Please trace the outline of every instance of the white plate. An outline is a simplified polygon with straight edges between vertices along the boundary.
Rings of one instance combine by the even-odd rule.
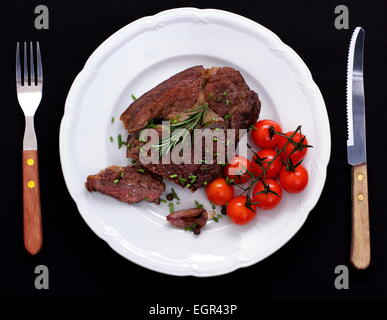
[[[299,56],[273,33],[257,23],[238,15],[223,11],[210,9],[181,8],[165,11],[153,16],[140,19],[119,30],[97,48],[75,80],[68,95],[60,133],[60,149],[61,161],[66,184],[82,216],[92,230],[122,256],[144,267],[167,274],[178,275],[211,276],[223,274],[261,261],[285,244],[300,229],[323,190],[330,153],[330,132],[327,114],[323,99],[306,66]],[[87,192],[84,185],[87,175],[114,164],[123,165],[128,164],[124,148],[118,150],[116,140],[117,134],[126,134],[118,118],[131,101],[131,93],[139,96],[170,76],[188,67],[200,64],[206,66],[231,66],[241,71],[249,86],[258,93],[262,103],[261,119],[268,118],[278,121],[285,130],[294,130],[300,123],[314,148],[309,151],[305,164],[310,174],[310,181],[306,191],[297,195],[285,195],[278,208],[267,212],[261,211],[253,222],[245,226],[233,225],[226,216],[217,223],[210,221],[202,232],[200,236],[169,226],[165,218],[169,209],[164,203],[159,206],[147,203],[129,205],[100,194]],[[193,208],[193,200],[197,199],[209,208],[202,189],[193,194],[174,185],[182,200],[180,208]],[[115,137],[114,144],[109,141],[109,136]],[[117,119],[112,125],[111,117]]]

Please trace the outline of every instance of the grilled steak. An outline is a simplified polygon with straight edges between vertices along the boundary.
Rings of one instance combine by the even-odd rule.
[[[188,111],[205,104],[208,106],[201,127],[206,127],[214,130],[237,129],[247,129],[258,120],[261,105],[257,94],[249,88],[238,70],[228,67],[217,67],[206,69],[201,66],[196,66],[185,70],[173,76],[152,89],[136,100],[124,111],[120,118],[129,134],[127,142],[128,146],[127,156],[138,162],[140,149],[145,142],[139,141],[139,132],[152,122],[157,123],[164,119],[176,122],[186,120]],[[222,173],[222,166],[216,163],[212,164],[172,164],[148,164],[144,165],[149,171],[169,179],[180,185],[194,191]],[[159,129],[159,125],[152,125]],[[240,139],[237,135],[236,140]]]
[[[89,192],[97,191],[115,198],[121,201],[129,203],[134,203],[145,200],[159,204],[160,202],[160,196],[165,190],[165,183],[163,182],[161,177],[154,174],[145,169],[138,166],[126,166],[128,167],[111,166],[95,175],[88,176],[85,185]]]

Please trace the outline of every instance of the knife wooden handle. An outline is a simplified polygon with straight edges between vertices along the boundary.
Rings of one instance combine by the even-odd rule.
[[[40,196],[38,164],[38,157],[37,150],[23,150],[23,194],[23,213],[24,235],[24,244],[26,249],[30,254],[35,255],[40,251],[42,244],[42,226],[41,211]]]
[[[365,269],[369,266],[371,257],[370,244],[369,216],[368,197],[367,166],[367,164],[357,165],[352,167],[352,233],[351,254],[350,258],[352,265],[358,269]]]

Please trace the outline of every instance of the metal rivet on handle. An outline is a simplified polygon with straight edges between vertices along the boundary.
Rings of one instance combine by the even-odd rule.
[[[31,180],[30,181],[29,180],[27,184],[28,188],[32,188],[31,189],[35,187],[35,182]]]
[[[359,195],[358,193],[357,199],[361,201],[365,200],[364,199],[364,195],[360,193]]]

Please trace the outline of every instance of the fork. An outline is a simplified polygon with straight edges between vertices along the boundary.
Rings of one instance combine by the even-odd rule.
[[[21,71],[21,61],[19,43],[17,43],[16,52],[16,80],[17,98],[25,116],[25,130],[23,142],[22,167],[23,169],[23,215],[24,245],[26,249],[30,254],[35,255],[40,251],[42,244],[42,226],[40,196],[37,143],[34,127],[34,115],[40,103],[42,97],[43,79],[41,57],[39,43],[36,43],[37,69],[35,78],[34,57],[34,47],[32,42],[30,42],[30,63],[28,67],[27,46],[26,42],[24,42],[24,52],[23,75]]]

